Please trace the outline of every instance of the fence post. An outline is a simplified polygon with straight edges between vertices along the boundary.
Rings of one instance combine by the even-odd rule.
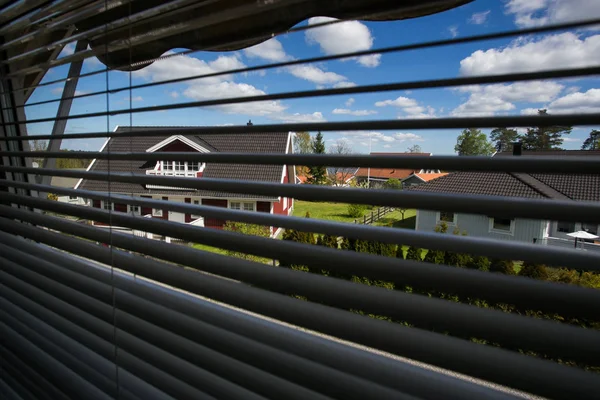
[[[367,224],[366,223],[367,218],[365,214],[363,217],[363,224]]]

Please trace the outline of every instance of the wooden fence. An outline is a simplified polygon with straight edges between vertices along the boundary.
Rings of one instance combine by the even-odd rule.
[[[394,211],[394,208],[385,206],[386,207],[380,207],[376,210],[370,212],[370,214],[364,214],[363,218],[355,219],[354,222],[356,224],[371,224],[377,221],[390,212]]]

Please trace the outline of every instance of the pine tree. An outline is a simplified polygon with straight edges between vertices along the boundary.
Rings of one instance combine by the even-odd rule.
[[[590,133],[588,138],[586,138],[583,144],[581,149],[584,150],[600,150],[600,130],[595,130],[595,129],[590,132]]]
[[[324,166],[308,166],[308,175],[307,182],[312,184],[321,185],[325,183],[327,178],[326,167]],[[311,144],[312,148],[312,152],[315,154],[325,154],[325,144],[323,140],[323,135],[319,131]]]
[[[490,138],[499,152],[504,151],[510,150],[513,142],[517,141],[518,133],[516,129],[506,128],[497,128],[492,130],[490,134]]]
[[[573,128],[569,126],[551,126],[549,127],[538,127],[528,128],[526,134],[520,137],[520,138],[523,143],[523,149],[531,151],[560,150],[563,143],[562,135],[569,135]],[[546,116],[548,114],[546,109],[542,109],[537,111],[539,116]]]

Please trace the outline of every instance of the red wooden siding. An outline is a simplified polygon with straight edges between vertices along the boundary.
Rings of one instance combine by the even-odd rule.
[[[127,205],[125,204],[121,204],[115,203],[114,206],[114,211],[119,212],[127,213]]]
[[[162,148],[156,151],[160,152],[195,152],[196,150],[178,140],[176,140],[173,142],[168,144]]]
[[[143,206],[145,207],[141,207],[141,214],[142,216],[147,215],[151,215],[152,213],[152,209],[151,207],[147,207]],[[139,197],[145,198],[152,199],[152,196],[145,196],[143,195]]]
[[[221,229],[225,223],[225,221],[220,219],[212,218],[205,218],[204,222],[204,226],[214,228]],[[227,208],[227,200],[215,199],[202,199],[202,203],[203,205],[220,207]]]
[[[188,223],[192,221],[191,214],[187,213],[185,215],[185,222]],[[184,200],[186,204],[191,204],[191,198],[185,198]]]
[[[95,198],[92,202],[94,208],[101,208],[101,201],[96,199]]]
[[[168,210],[163,208],[162,217],[155,217],[153,218],[157,218],[165,220],[168,220]],[[164,201],[168,201],[168,196],[163,196],[162,199]]]
[[[259,201],[257,202],[257,206],[256,208],[258,212],[263,212],[270,213],[271,203],[269,202]]]

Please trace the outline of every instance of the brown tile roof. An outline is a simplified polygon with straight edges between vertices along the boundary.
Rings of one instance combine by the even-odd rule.
[[[216,152],[247,153],[285,153],[289,134],[285,132],[271,133],[220,134],[203,133],[195,135],[190,135],[189,127],[184,131],[177,129],[183,127],[123,127],[116,130],[118,132],[128,130],[164,130],[169,132],[163,136],[133,137],[112,137],[103,151],[126,152],[143,152],[171,136],[185,133],[187,137],[202,146]],[[249,181],[280,182],[283,166],[271,165],[225,164],[207,163],[203,176],[207,178],[228,179],[237,179]],[[229,193],[204,190],[170,190],[146,189],[145,185],[119,182],[110,182],[110,191],[119,193],[140,194],[175,195],[192,195],[208,197],[268,198],[261,196]],[[145,175],[146,169],[149,169],[148,163],[141,161],[128,161],[110,160],[110,172],[130,172],[136,174]],[[107,182],[88,180],[83,180],[79,188],[86,190],[101,191],[109,191],[109,186]],[[107,171],[109,165],[107,160],[96,160],[90,171]]]
[[[413,169],[405,169],[383,168],[370,168],[370,172],[368,168],[359,168],[355,175],[358,177],[368,177],[376,179],[391,179],[389,178],[403,179],[418,171]]]

